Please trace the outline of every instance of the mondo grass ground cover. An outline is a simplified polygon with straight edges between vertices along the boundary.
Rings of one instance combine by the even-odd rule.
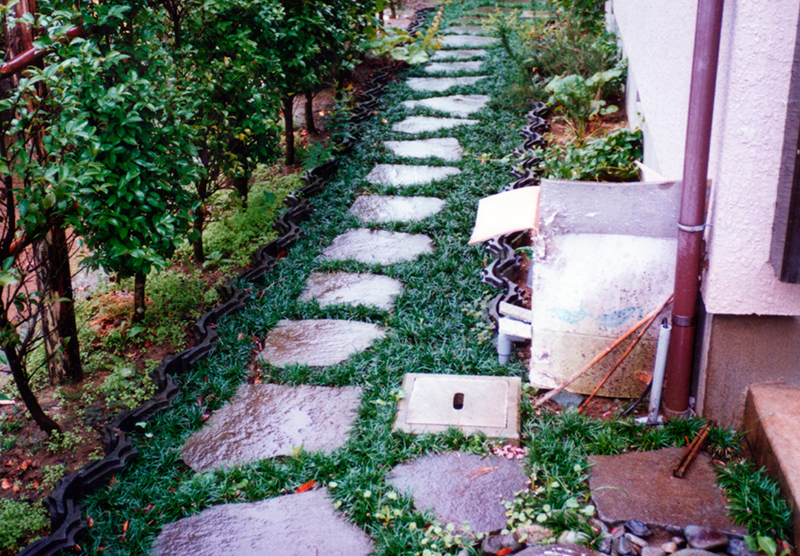
[[[163,526],[212,506],[227,503],[257,501],[291,492],[312,480],[328,488],[337,508],[373,539],[377,555],[456,553],[462,541],[445,526],[432,526],[434,515],[422,512],[385,482],[392,467],[426,453],[458,450],[489,455],[493,444],[480,434],[466,437],[456,430],[416,436],[391,431],[404,372],[527,377],[525,367],[517,360],[500,367],[481,309],[494,292],[480,283],[480,272],[487,260],[479,246],[467,247],[478,199],[499,192],[510,179],[508,156],[521,141],[516,131],[523,125],[526,106],[496,101],[473,117],[481,123],[423,135],[427,137],[456,137],[465,151],[459,174],[431,184],[399,189],[371,184],[364,178],[377,163],[401,163],[380,142],[411,138],[391,131],[391,126],[410,114],[399,102],[433,95],[412,91],[402,83],[406,77],[427,76],[420,67],[405,72],[389,87],[375,116],[364,125],[356,149],[344,159],[323,193],[311,200],[315,213],[303,226],[304,238],[281,260],[262,286],[244,284],[251,294],[248,308],[219,322],[217,351],[179,379],[181,392],[171,408],[143,424],[135,440],[139,455],[101,491],[86,500],[83,513],[93,526],[78,542],[86,554],[145,555]],[[202,427],[207,416],[223,406],[247,379],[289,385],[360,386],[364,392],[349,442],[329,455],[299,450],[292,456],[198,474],[181,462],[180,449],[188,437]],[[644,429],[626,421],[599,422],[573,414],[533,413],[525,390],[522,407],[522,444],[529,449],[526,463],[533,479],[532,492],[520,495],[509,510],[510,526],[532,520],[558,530],[583,529],[596,541],[587,524],[591,511],[585,478],[588,471],[586,456],[681,444],[702,425],[699,420],[671,424],[664,429]],[[364,226],[347,212],[358,194],[434,195],[447,201],[441,213],[420,222],[380,225],[381,230],[428,234],[433,240],[435,251],[414,261],[385,266],[320,260],[321,251],[341,232]],[[277,369],[253,360],[261,341],[279,320],[335,318],[374,323],[384,328],[387,337],[341,364],[318,369],[297,365]],[[343,306],[324,308],[297,300],[313,270],[381,273],[401,281],[405,287],[392,311]],[[484,66],[487,77],[473,86],[450,89],[447,94],[488,94],[498,100],[517,77],[504,51],[491,47]],[[444,13],[443,25],[482,3],[475,1],[449,3]],[[720,453],[733,450],[737,439],[717,432],[712,443]],[[433,158],[404,163],[444,165]],[[420,109],[416,115],[435,115]]]

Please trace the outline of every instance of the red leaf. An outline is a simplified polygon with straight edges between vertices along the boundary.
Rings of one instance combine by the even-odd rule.
[[[497,552],[497,556],[505,556],[512,553],[512,549],[510,548],[502,548]]]
[[[300,493],[305,492],[311,489],[316,485],[316,481],[315,480],[311,480],[298,487],[295,491],[295,493]]]
[[[129,521],[127,519],[123,525],[123,531],[121,539],[124,540],[125,540],[126,534],[128,529]]]
[[[205,412],[204,414],[203,412],[202,418],[201,418],[203,422],[209,419],[210,418],[210,414],[209,412]]]
[[[11,485],[8,479],[4,478],[0,483],[0,488],[2,488],[4,490],[11,488]]]

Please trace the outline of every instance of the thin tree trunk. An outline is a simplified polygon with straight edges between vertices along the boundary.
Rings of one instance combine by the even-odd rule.
[[[285,140],[286,144],[285,161],[285,166],[293,166],[295,162],[294,127],[293,122],[293,103],[294,95],[289,95],[284,98],[283,105],[285,132]]]
[[[43,293],[43,302],[40,309],[42,331],[49,375],[51,384],[62,384],[81,381],[83,377],[77,333],[68,244],[65,229],[57,224],[35,245],[37,264],[36,273],[40,291]]]
[[[390,0],[389,4],[390,6],[391,19],[396,19],[397,17],[397,9],[396,11],[397,5],[396,7],[397,0]]]
[[[134,314],[132,318],[132,323],[140,322],[144,319],[146,307],[145,306],[145,298],[146,276],[144,272],[140,271],[136,273],[134,280]]]
[[[26,408],[39,427],[49,435],[55,432],[61,432],[59,425],[45,413],[31,389],[28,380],[23,361],[15,346],[6,344],[2,348],[8,361],[17,389]],[[7,329],[11,324],[4,320],[2,328]]]
[[[247,210],[248,203],[249,185],[249,176],[238,176],[233,179],[233,184],[239,198],[239,200],[242,204],[242,211]]]
[[[313,134],[317,134],[317,130],[315,126],[314,114],[313,109],[313,96],[314,96],[312,91],[307,91],[305,94],[305,121],[306,129],[309,135]]]
[[[192,222],[193,230],[191,242],[193,251],[194,263],[201,264],[205,262],[203,238],[203,231],[205,219],[205,207],[202,203],[195,209]]]

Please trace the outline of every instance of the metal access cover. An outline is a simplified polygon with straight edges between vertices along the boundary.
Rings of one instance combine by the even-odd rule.
[[[467,435],[480,431],[492,438],[500,438],[518,441],[519,414],[519,402],[521,387],[521,379],[517,377],[497,377],[408,373],[404,375],[403,389],[407,394],[399,403],[394,429],[411,433],[442,432],[451,427],[459,428]]]

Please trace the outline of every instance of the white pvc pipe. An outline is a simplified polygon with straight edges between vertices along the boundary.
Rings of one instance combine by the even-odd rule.
[[[650,426],[658,423],[659,411],[665,371],[669,342],[671,331],[671,326],[668,319],[663,319],[660,327],[656,355],[653,378],[647,422]]]

